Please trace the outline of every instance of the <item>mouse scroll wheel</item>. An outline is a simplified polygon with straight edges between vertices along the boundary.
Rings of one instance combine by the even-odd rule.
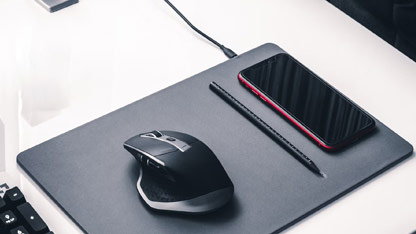
[[[158,131],[154,131],[150,132],[155,136],[158,137],[162,137],[162,134]]]
[[[154,138],[157,138],[162,137],[162,134],[158,131],[153,131],[148,133],[142,134],[140,135],[143,136]]]

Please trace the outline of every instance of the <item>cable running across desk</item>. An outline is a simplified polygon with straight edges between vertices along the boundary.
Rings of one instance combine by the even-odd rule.
[[[169,0],[163,0],[185,21],[194,31],[195,31],[202,36],[214,44],[221,49],[226,56],[231,59],[232,58],[237,56],[237,54],[230,49],[221,44],[203,32],[193,25]]]

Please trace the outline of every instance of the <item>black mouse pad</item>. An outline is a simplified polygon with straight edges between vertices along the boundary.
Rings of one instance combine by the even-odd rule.
[[[17,159],[18,163],[33,180],[87,233],[108,233],[268,233],[282,230],[286,228],[368,181],[411,155],[412,146],[380,122],[376,120],[376,131],[339,153],[328,153],[323,151],[239,84],[237,77],[239,71],[275,54],[284,52],[275,44],[266,44],[149,96],[21,153]],[[235,185],[235,194],[232,202],[217,212],[201,216],[195,216],[158,212],[149,209],[139,198],[136,183],[139,173],[136,161],[123,147],[123,142],[134,135],[155,129],[184,132],[196,137],[209,146],[217,156]],[[324,179],[312,173],[210,90],[209,85],[213,80],[219,84],[311,158],[329,176]]]

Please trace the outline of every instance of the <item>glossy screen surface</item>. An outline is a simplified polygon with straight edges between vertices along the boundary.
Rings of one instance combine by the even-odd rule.
[[[373,120],[366,114],[310,71],[290,56],[286,54],[279,54],[243,71],[242,74],[244,78],[271,99],[307,129],[328,145],[337,145],[350,138],[373,125]]]

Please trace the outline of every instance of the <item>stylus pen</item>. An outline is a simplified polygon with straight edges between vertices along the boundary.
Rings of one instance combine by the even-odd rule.
[[[211,90],[219,96],[226,102],[230,105],[262,131],[267,135],[274,141],[284,148],[287,151],[310,170],[315,173],[323,177],[327,176],[317,167],[315,163],[298,149],[286,139],[270,126],[240,102],[225,90],[221,86],[214,82],[212,82],[209,86]]]

